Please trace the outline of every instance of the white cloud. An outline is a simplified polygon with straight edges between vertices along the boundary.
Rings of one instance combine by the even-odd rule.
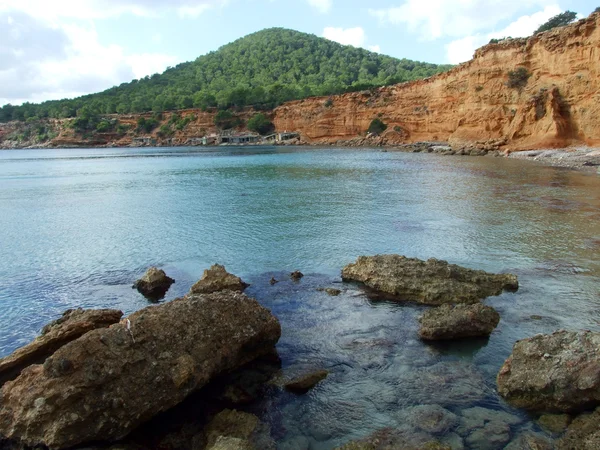
[[[308,0],[308,3],[319,12],[322,14],[326,14],[327,13],[331,10],[333,2],[333,0]]]
[[[558,6],[553,5],[543,8],[545,9],[530,15],[521,16],[503,29],[486,34],[482,33],[466,36],[462,38],[451,41],[446,47],[448,61],[453,64],[457,64],[471,59],[476,49],[488,43],[493,38],[499,39],[506,37],[524,37],[532,35],[536,29],[550,18],[558,14],[562,11]]]
[[[384,23],[407,26],[410,31],[417,33],[424,39],[432,40],[446,36],[460,38],[474,35],[485,30],[493,29],[496,25],[510,19],[520,12],[537,7],[547,7],[555,4],[557,0],[427,0],[405,0],[400,6],[384,9],[370,9],[370,14]]]
[[[182,17],[196,17],[208,9],[227,5],[230,0],[171,0],[167,2],[160,0],[61,0],[57,1],[41,0],[0,0],[0,12],[15,10],[24,12],[31,16],[48,20],[56,20],[61,18],[82,19],[101,19],[128,14],[145,17],[158,16],[166,11],[175,10]]]
[[[381,49],[379,45],[372,45],[367,47],[370,51],[378,53],[381,53]]]
[[[39,101],[69,97],[100,91],[115,85],[161,71],[177,62],[173,56],[161,54],[128,54],[121,46],[115,45],[104,46],[100,43],[95,29],[92,24],[78,25],[67,23],[57,25],[34,18],[22,12],[0,13],[0,23],[8,25],[3,28],[4,39],[0,43],[0,104],[11,103],[16,104],[26,101]]]
[[[366,37],[364,30],[360,27],[350,28],[347,29],[331,27],[326,27],[323,32],[323,37],[328,39],[339,43],[345,45],[351,45],[355,47],[363,47],[365,43]]]

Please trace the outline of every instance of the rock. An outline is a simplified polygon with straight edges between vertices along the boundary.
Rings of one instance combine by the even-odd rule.
[[[124,314],[120,311],[108,309],[94,310],[86,310],[80,308],[68,310],[58,319],[45,326],[42,330],[41,335],[32,342],[17,350],[7,357],[0,359],[0,386],[5,382],[16,378],[23,369],[33,364],[38,364],[42,363],[57,350],[66,344],[77,339],[89,331],[99,328],[104,328],[118,322]]]
[[[299,376],[285,383],[285,388],[290,391],[298,394],[302,394],[307,392],[328,376],[329,372],[326,370],[320,370]]]
[[[600,334],[588,331],[580,332],[570,332],[562,330],[549,335],[539,335],[519,341],[514,345],[512,353],[502,367],[497,377],[498,392],[510,403],[517,407],[540,412],[575,412],[600,405]]]
[[[545,414],[540,417],[537,421],[541,428],[551,434],[556,434],[554,435],[562,434],[567,428],[571,421],[571,416],[564,414]]]
[[[342,292],[341,290],[333,288],[318,288],[317,291],[324,292],[328,294],[330,296],[339,296]]]
[[[413,407],[407,408],[399,413],[398,418],[400,423],[408,424],[415,429],[432,434],[446,434],[457,426],[458,422],[458,417],[448,410],[438,405],[421,405]]]
[[[152,300],[158,300],[162,299],[170,287],[175,281],[175,280],[167,276],[164,271],[155,267],[150,267],[142,277],[134,283],[133,288],[135,288],[144,296]]]
[[[273,276],[270,280],[270,284],[273,285],[277,284],[278,283],[278,279],[277,281]]]
[[[568,428],[563,437],[556,442],[556,450],[595,450],[600,449],[600,428],[598,425],[600,422],[600,408],[597,408],[594,412],[583,414],[575,418]]]
[[[294,281],[298,281],[305,276],[304,275],[302,272],[298,271],[295,271],[290,274],[290,278]]]
[[[542,434],[531,432],[523,432],[513,439],[509,444],[504,447],[504,450],[554,450],[554,446],[551,440]]]
[[[211,294],[189,296],[156,306],[147,307],[129,316],[130,331],[124,321],[107,329],[97,329],[62,347],[42,365],[33,365],[24,370],[18,378],[5,384],[0,391],[0,434],[28,445],[45,445],[56,450],[91,441],[119,440],[139,425],[159,413],[176,405],[218,375],[233,370],[272,350],[282,331],[276,318],[256,301],[239,292],[225,291]]]
[[[216,264],[209,269],[205,270],[200,280],[192,286],[190,294],[206,294],[225,290],[238,291],[243,292],[249,285],[236,276],[227,272],[224,266]]]
[[[219,436],[214,445],[210,447],[207,447],[207,450],[255,450],[255,448],[247,441],[241,439],[229,437]]]
[[[465,441],[469,447],[485,450],[491,450],[502,449],[509,441],[511,437],[511,427],[522,422],[522,419],[518,417],[503,411],[489,409],[481,407],[474,407],[463,410],[459,426],[457,430],[458,434],[465,436]]]
[[[519,287],[516,275],[506,274],[497,275],[478,270],[468,269],[442,261],[431,259],[424,261],[397,255],[379,255],[371,257],[362,256],[354,263],[347,265],[342,271],[342,277],[344,281],[358,281],[375,290],[392,295],[399,301],[412,301],[429,305],[436,305],[462,303],[472,304],[492,295],[499,295],[504,289],[515,290]]]
[[[207,425],[203,431],[201,439],[194,439],[194,448],[219,449],[233,450],[234,449],[241,449],[262,450],[275,449],[275,445],[270,436],[268,428],[255,415],[234,410],[227,409],[217,414]],[[224,441],[228,442],[233,447],[224,447],[225,443]]]
[[[442,340],[474,337],[489,336],[499,323],[500,317],[497,311],[491,307],[480,304],[474,304],[472,305],[445,305],[426,311],[419,319],[420,325],[419,336],[425,340]]]
[[[337,448],[337,450],[438,450],[452,450],[450,447],[439,442],[430,436],[424,433],[416,433],[412,431],[388,428],[377,431],[364,439],[353,441]]]

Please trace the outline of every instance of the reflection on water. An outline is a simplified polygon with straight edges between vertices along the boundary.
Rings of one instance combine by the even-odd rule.
[[[482,442],[506,442],[525,430],[540,431],[529,418],[507,407],[495,394],[495,375],[517,339],[562,328],[600,330],[600,177],[497,158],[466,158],[370,151],[262,148],[216,149],[131,149],[16,151],[0,153],[0,337],[0,357],[33,338],[42,326],[69,307],[118,307],[129,313],[148,304],[130,285],[150,265],[160,265],[176,280],[166,300],[183,295],[206,267],[217,261],[253,283],[248,292],[273,311],[283,324],[283,335],[278,347],[284,371],[306,366],[327,367],[332,374],[312,391],[300,397],[275,389],[254,410],[269,424],[280,448],[326,449],[384,427],[407,428],[407,415],[437,413],[453,418],[443,432],[418,429],[450,443],[453,447],[482,448]],[[489,339],[426,346],[417,339],[417,318],[424,308],[414,305],[399,305],[370,295],[358,286],[339,283],[339,269],[361,254],[397,253],[426,259],[432,257],[494,272],[510,271],[519,275],[521,290],[486,300],[499,311],[503,320]],[[298,268],[308,275],[298,284],[290,282],[285,274]],[[332,286],[344,290],[337,298],[315,289]],[[416,405],[438,405],[442,410],[416,409]],[[268,282],[273,275],[283,281],[272,287]],[[497,424],[489,428],[476,426],[480,422]]]

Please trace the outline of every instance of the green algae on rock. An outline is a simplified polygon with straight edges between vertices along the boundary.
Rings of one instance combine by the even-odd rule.
[[[444,304],[455,304],[459,303],[470,304],[476,303],[487,297],[500,294],[505,290],[518,290],[518,281],[516,276],[511,274],[493,274],[478,270],[467,269],[447,262],[435,259],[425,261],[393,254],[391,255],[360,256],[355,263],[349,264],[342,269],[342,277],[343,281],[358,281],[375,290],[392,296],[399,301],[411,301],[423,304],[438,306]]]

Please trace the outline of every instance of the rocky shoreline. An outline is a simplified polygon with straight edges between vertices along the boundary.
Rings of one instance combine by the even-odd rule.
[[[0,448],[13,450],[33,448],[65,449],[83,445],[88,449],[190,448],[196,450],[310,448],[304,443],[277,445],[268,426],[256,416],[237,408],[260,399],[266,389],[288,390],[289,395],[303,396],[321,383],[335,383],[336,369],[315,366],[283,370],[275,347],[282,333],[280,321],[267,309],[243,293],[249,285],[217,264],[208,269],[185,297],[148,307],[122,319],[120,310],[71,310],[44,328],[41,337],[0,361]],[[433,404],[414,405],[398,412],[402,427],[381,429],[369,436],[343,445],[340,449],[351,450],[484,448],[489,449],[596,449],[600,444],[596,423],[600,405],[600,333],[558,331],[551,335],[540,335],[517,342],[497,377],[498,393],[513,406],[533,412],[546,434],[531,430],[513,436],[510,428],[524,421],[519,416],[476,406],[476,394],[464,392],[458,397],[438,398],[433,390]],[[498,312],[481,302],[506,290],[514,292],[520,287],[516,275],[493,274],[432,259],[426,261],[395,255],[362,256],[342,269],[342,281],[364,285],[393,302],[421,304],[428,308],[421,317],[418,337],[425,342],[462,340],[491,335],[501,319]],[[156,442],[148,437],[166,412],[182,416],[183,424]],[[136,286],[167,288],[174,282],[162,270],[152,267]],[[430,380],[432,389],[446,378],[435,365],[422,370],[417,376]],[[341,289],[319,288],[331,302],[343,301]],[[289,284],[303,283],[301,273],[297,271],[289,275]],[[459,413],[451,407],[457,402],[468,406]],[[485,389],[482,381],[473,380],[475,389]],[[264,282],[274,288],[280,282]],[[460,370],[451,376],[462,377]]]

